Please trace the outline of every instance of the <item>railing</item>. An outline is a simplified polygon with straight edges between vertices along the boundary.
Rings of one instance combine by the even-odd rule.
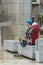
[[[32,2],[37,2],[37,0],[32,0]]]
[[[32,4],[40,4],[40,0],[32,0]]]

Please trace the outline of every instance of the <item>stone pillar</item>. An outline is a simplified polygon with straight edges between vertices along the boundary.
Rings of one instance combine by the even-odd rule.
[[[3,30],[3,38],[6,39],[18,39],[20,37],[18,36],[23,36],[25,34],[21,31],[24,30],[25,30],[26,27],[23,28],[22,26],[23,22],[24,24],[27,19],[31,19],[31,0],[3,0],[4,11],[5,15],[5,20],[7,16],[8,18],[10,13],[10,16],[12,20],[12,26],[7,27],[5,28],[7,29],[3,28],[4,32]],[[5,31],[6,31],[6,32],[5,33]]]

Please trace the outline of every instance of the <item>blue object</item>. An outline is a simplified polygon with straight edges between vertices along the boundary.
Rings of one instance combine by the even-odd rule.
[[[32,20],[26,20],[27,23],[31,25],[32,25],[33,21],[32,23]]]

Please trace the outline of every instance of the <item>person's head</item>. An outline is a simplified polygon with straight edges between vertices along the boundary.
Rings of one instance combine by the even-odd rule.
[[[32,20],[34,23],[35,17],[35,16],[32,16]]]
[[[31,21],[33,20],[26,20],[27,26],[30,27],[31,27],[33,22]]]

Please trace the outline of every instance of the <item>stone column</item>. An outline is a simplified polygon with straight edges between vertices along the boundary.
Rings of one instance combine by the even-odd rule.
[[[4,1],[3,6],[4,6],[4,13],[7,16],[5,17],[6,20],[6,17],[9,17],[9,13],[10,13],[10,16],[12,20],[12,26],[6,27],[6,29],[5,28],[3,28],[4,31],[3,31],[3,37],[4,39],[18,39],[19,38],[19,36],[23,36],[25,34],[21,31],[26,29],[26,27],[22,27],[22,24],[24,24],[27,19],[31,19],[31,4],[32,3],[31,0],[3,0]],[[8,8],[8,5],[9,5],[9,8]],[[11,11],[9,12],[9,10]],[[10,9],[9,8],[10,8]]]

